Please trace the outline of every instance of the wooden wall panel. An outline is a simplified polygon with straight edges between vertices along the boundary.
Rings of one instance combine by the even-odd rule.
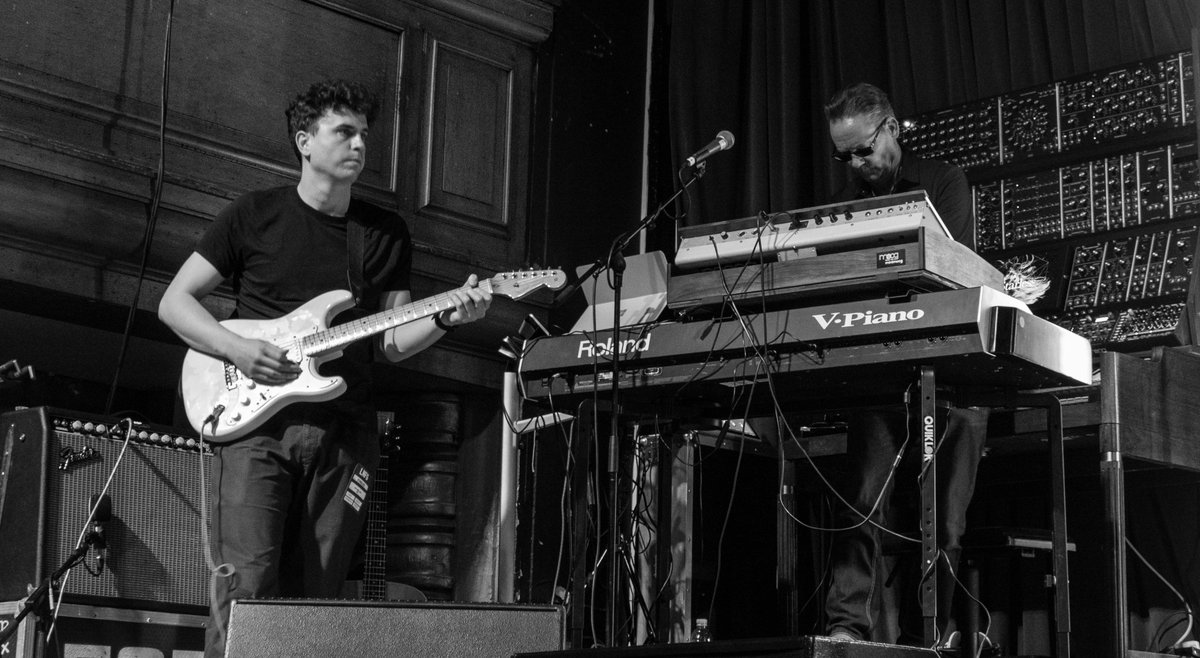
[[[172,110],[203,122],[207,136],[236,149],[253,146],[252,154],[292,172],[297,169],[283,112],[292,95],[317,79],[339,77],[359,81],[372,88],[381,98],[380,119],[372,126],[367,165],[358,185],[388,192],[395,190],[395,115],[404,27],[367,19],[358,14],[295,0],[209,0],[201,3],[180,5],[177,36],[178,52],[189,54],[173,64],[173,77],[185,83],[177,85]],[[268,144],[238,141],[243,136],[266,137]]]
[[[385,101],[383,116],[393,115],[403,32],[401,27],[364,19],[359,14],[296,0],[196,0],[176,2],[172,25],[171,78],[168,125],[176,139],[200,139],[199,147],[244,154],[248,162],[266,161],[289,171],[296,169],[282,112],[292,94],[314,79],[337,76],[360,80],[380,92]],[[77,0],[48,3],[22,0],[11,4],[0,18],[0,59],[28,85],[85,106],[104,128],[79,145],[104,153],[141,159],[154,154],[147,144],[139,149],[118,137],[128,119],[157,124],[168,3],[143,0],[116,5]],[[373,160],[375,180],[363,181],[390,188],[393,132],[390,122],[384,122]]]
[[[432,94],[427,129],[430,135],[428,162],[429,173],[422,208],[423,212],[442,217],[503,227],[509,220],[506,196],[508,173],[507,148],[512,112],[510,100],[513,94],[511,69],[436,42],[432,58]]]
[[[432,242],[458,245],[472,259],[495,262],[497,270],[525,262],[525,243],[530,96],[528,91],[532,83],[532,57],[528,52],[507,43],[480,39],[477,32],[456,29],[427,33],[423,50],[428,54],[425,99],[421,114],[420,139],[423,145],[417,207],[419,236]]]

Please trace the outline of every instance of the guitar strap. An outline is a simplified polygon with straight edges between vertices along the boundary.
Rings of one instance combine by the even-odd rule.
[[[347,215],[348,278],[356,306],[367,311],[372,311],[376,310],[365,297],[367,293],[365,279],[365,249],[366,233],[365,228],[359,219],[353,215]]]

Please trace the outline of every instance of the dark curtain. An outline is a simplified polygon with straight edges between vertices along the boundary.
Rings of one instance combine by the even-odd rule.
[[[765,208],[805,206],[810,198],[807,181],[813,178],[810,143],[815,126],[810,94],[812,69],[807,64],[811,56],[805,30],[809,20],[807,6],[801,2],[775,0],[763,2],[679,2],[673,5],[669,72],[671,141],[669,168],[677,167],[689,154],[706,144],[721,130],[729,130],[737,137],[734,149],[708,160],[706,176],[693,187],[686,224],[703,223],[749,215]]]
[[[855,81],[869,81],[889,91],[898,115],[910,116],[1155,56],[1190,49],[1190,29],[1200,23],[1200,2],[1193,0],[843,0],[658,0],[656,18],[671,25],[655,48],[669,58],[667,100],[655,107],[669,117],[669,146],[659,152],[657,191],[673,188],[667,182],[688,155],[710,141],[720,129],[736,135],[735,149],[709,159],[707,175],[691,188],[685,225],[702,224],[823,203],[842,182],[846,170],[832,162],[821,106],[836,89]]]

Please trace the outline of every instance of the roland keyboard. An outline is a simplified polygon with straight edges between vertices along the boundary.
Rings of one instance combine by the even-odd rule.
[[[685,397],[718,402],[733,395],[742,386],[764,383],[768,374],[775,375],[772,384],[813,399],[841,398],[908,382],[915,367],[936,367],[939,384],[995,389],[1019,390],[1091,383],[1092,352],[1088,340],[1031,314],[1023,303],[989,287],[917,293],[898,300],[875,299],[777,311],[730,319],[641,325],[622,329],[615,348],[619,356],[619,383],[624,401],[630,394],[648,400]],[[527,399],[565,398],[602,391],[612,386],[612,332],[601,332],[537,338],[526,347],[517,370]]]

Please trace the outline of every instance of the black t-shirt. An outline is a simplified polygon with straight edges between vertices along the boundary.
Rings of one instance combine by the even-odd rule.
[[[893,193],[899,193],[922,189],[926,191],[932,204],[954,239],[974,250],[976,246],[975,225],[970,188],[964,173],[959,167],[942,161],[919,158],[906,152],[901,152],[900,175]],[[838,193],[832,201],[837,202],[876,196],[869,184],[857,176],[853,176],[849,184]]]
[[[378,311],[378,298],[385,291],[410,289],[411,241],[406,222],[398,215],[357,199],[352,201],[345,217],[334,217],[320,212],[303,203],[294,185],[247,193],[222,210],[195,249],[231,283],[236,294],[235,316],[244,319],[272,319],[286,315],[313,298],[330,290],[353,290],[350,258],[362,251],[363,298],[374,305],[367,308],[356,308],[339,315],[333,324]],[[351,388],[342,398],[362,400],[368,382],[372,340],[363,339],[345,348],[344,356],[321,367],[322,374],[345,376]],[[362,227],[362,245],[348,245],[348,223],[357,221]]]

